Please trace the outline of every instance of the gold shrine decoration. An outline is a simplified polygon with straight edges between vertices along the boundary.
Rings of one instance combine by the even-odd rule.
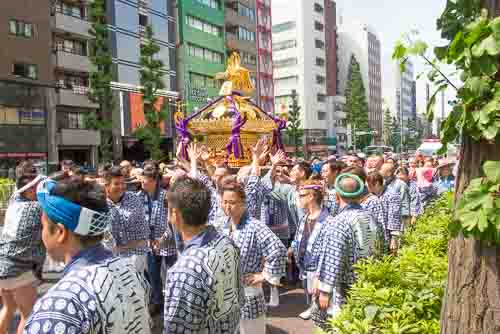
[[[192,132],[208,135],[220,133],[220,134],[225,133],[227,134],[226,140],[228,139],[231,132],[233,122],[231,118],[220,118],[218,119],[212,119],[208,120],[200,119],[194,119],[189,122],[188,129],[194,131]],[[276,128],[276,124],[272,121],[264,119],[248,119],[241,131],[243,133],[254,133],[267,134],[272,132]]]
[[[253,93],[254,89],[250,76],[250,71],[245,68],[241,65],[241,59],[239,53],[235,52],[232,52],[228,60],[226,72],[217,73],[215,78],[219,80],[223,79],[232,83],[232,89],[241,91],[249,95]]]

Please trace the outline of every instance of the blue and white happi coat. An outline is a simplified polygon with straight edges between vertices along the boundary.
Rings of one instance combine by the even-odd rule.
[[[125,259],[118,257],[113,257],[112,252],[100,245],[83,250],[77,254],[66,267],[62,278],[41,298],[36,303],[24,329],[24,333],[72,334],[76,333],[101,334],[151,333],[151,321],[148,308],[149,288],[143,276],[137,273],[133,265]]]
[[[414,181],[409,181],[408,185],[409,195],[409,199],[410,215],[413,217],[417,217],[423,214],[423,209],[421,197],[420,192],[419,194],[417,183]]]
[[[233,240],[240,250],[240,269],[243,277],[249,274],[262,273],[266,281],[274,285],[279,285],[281,278],[285,275],[287,256],[287,250],[280,240],[269,228],[259,221],[249,217],[248,213],[245,213],[240,222],[235,228],[231,225],[223,231]],[[241,311],[242,319],[256,319],[265,314],[266,310],[265,298],[263,294],[253,294],[245,293],[245,303]],[[244,288],[249,291],[249,286]]]
[[[400,206],[401,212],[401,216],[406,217],[410,216],[410,207],[409,192],[408,185],[403,181],[397,178],[393,178],[392,180],[385,185],[386,191],[392,192],[399,195],[400,199],[401,207]]]
[[[390,240],[390,236],[387,224],[388,223],[384,212],[384,206],[381,200],[376,196],[372,194],[367,194],[364,198],[360,204],[366,211],[370,212],[376,224],[382,232],[385,243],[384,247],[389,245]]]
[[[143,202],[137,194],[132,192],[125,192],[119,202],[115,203],[109,199],[107,200],[110,213],[112,218],[111,223],[111,233],[116,247],[123,246],[132,241],[141,240],[146,241],[146,245],[142,247],[120,251],[116,250],[116,254],[125,257],[135,255],[144,255],[151,251],[147,243],[150,239],[150,230],[148,221],[144,214],[145,211]]]
[[[12,197],[5,215],[4,225],[0,235],[0,280],[18,277],[24,273],[38,270],[42,268],[45,258],[45,248],[42,242],[41,208],[38,202],[29,200],[18,194]]]
[[[234,334],[239,326],[240,316],[240,308],[244,302],[244,294],[241,281],[239,250],[229,238],[221,234],[212,226],[208,226],[206,230],[191,240],[185,243],[185,247],[178,260],[168,271],[166,280],[164,318],[164,333],[195,334]]]
[[[305,215],[305,211],[297,206],[298,199],[298,195],[297,186],[289,184],[273,183],[271,177],[271,172],[268,172],[262,179],[262,183],[266,189],[272,189],[273,193],[287,203],[288,211],[288,220],[290,235],[290,237],[294,237],[300,221],[303,217]]]
[[[198,173],[195,177],[209,189],[211,197],[211,203],[208,221],[209,225],[214,226],[220,231],[224,229],[229,223],[229,218],[225,213],[222,207],[221,196],[208,176],[202,173]],[[258,201],[259,197],[270,192],[269,188],[263,186],[260,181],[260,177],[253,175],[248,177],[244,188],[246,196],[246,204],[249,215],[253,218],[260,216]]]
[[[388,233],[392,236],[396,235],[400,235],[403,230],[402,218],[401,213],[401,198],[398,193],[395,193],[385,189],[383,193],[379,197],[382,203],[384,211],[386,224]]]
[[[272,192],[264,197],[263,202],[261,206],[261,221],[273,231],[280,240],[284,241],[288,241],[290,238],[290,233],[288,221],[288,210],[287,203],[278,196]]]
[[[340,208],[337,200],[335,188],[328,188],[326,194],[324,201],[324,205],[328,210],[331,216],[334,216],[338,214]]]
[[[150,230],[150,240],[157,240],[162,238],[165,241],[160,245],[159,254],[161,256],[177,256],[177,248],[175,244],[175,238],[172,226],[168,222],[168,216],[166,200],[167,191],[157,186],[157,190],[152,198],[147,192],[143,190],[138,193],[138,195],[142,200],[144,204],[144,214]]]
[[[320,236],[320,257],[315,275],[318,282],[317,286],[320,291],[330,295],[330,307],[325,311],[320,310],[316,302],[314,306],[312,319],[315,324],[320,327],[325,328],[326,319],[334,315],[339,311],[341,306],[345,303],[348,292],[355,280],[354,264],[361,258],[361,246],[358,241],[360,236],[356,236],[354,220],[359,217],[359,208],[348,206],[343,209],[333,220],[322,229]]]
[[[307,213],[301,220],[297,232],[291,246],[298,267],[300,271],[300,279],[303,280],[307,279],[307,273],[312,273],[316,271],[321,252],[321,242],[319,238],[322,230],[327,224],[332,223],[333,218],[329,213],[327,208],[323,207],[319,216],[313,225],[312,230],[310,230]],[[307,233],[307,239],[304,238]]]

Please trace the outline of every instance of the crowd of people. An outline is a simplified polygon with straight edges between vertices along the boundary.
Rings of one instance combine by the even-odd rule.
[[[399,161],[390,156],[374,155],[367,158],[354,154],[309,161],[288,158],[283,151],[270,152],[265,140],[260,140],[252,149],[251,164],[235,170],[223,164],[210,163],[208,152],[196,143],[188,147],[188,160],[179,159],[170,165],[146,160],[140,169],[127,161],[102,166],[94,176],[69,161],[64,161],[60,172],[48,177],[38,174],[32,164],[24,162],[16,170],[16,190],[10,201],[0,239],[0,334],[6,333],[15,313],[20,315],[18,333],[151,333],[153,317],[163,315],[163,333],[266,333],[266,309],[280,307],[280,287],[301,283],[304,290],[304,311],[297,316],[324,329],[327,319],[338,313],[356,279],[354,265],[363,258],[397,253],[402,235],[411,228],[428,204],[440,194],[454,189],[453,162],[419,155],[408,161]],[[64,263],[65,268],[60,280],[40,298],[37,293],[45,258]]]

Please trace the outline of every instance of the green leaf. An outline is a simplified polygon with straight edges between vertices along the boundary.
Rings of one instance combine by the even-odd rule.
[[[372,321],[376,316],[378,312],[379,308],[378,306],[374,305],[369,305],[364,308],[365,318],[370,321]]]
[[[492,124],[483,131],[483,135],[485,139],[490,140],[491,140],[495,139],[498,133],[499,128],[495,125],[497,124]]]
[[[478,97],[479,97],[489,92],[489,86],[488,84],[483,78],[475,76],[476,77],[470,77],[465,83],[465,88],[469,89],[472,93]]]
[[[440,86],[439,86],[433,94],[430,99],[428,104],[427,105],[427,111],[426,116],[429,122],[432,122],[434,117],[434,107],[436,102],[436,98],[437,96],[440,92],[445,90],[448,86],[448,84],[444,84]]]
[[[434,53],[439,61],[445,61],[443,60],[447,57],[448,51],[448,46],[444,46],[440,47],[435,47],[434,49]]]
[[[472,53],[474,57],[478,58],[482,56],[486,53],[487,54],[491,56],[495,56],[499,54],[500,54],[500,47],[498,46],[494,36],[490,36],[475,45],[472,49]]]
[[[408,53],[415,55],[419,55],[420,56],[424,55],[428,47],[428,46],[425,42],[421,40],[418,40],[414,42],[408,50]]]
[[[500,184],[500,161],[486,161],[483,165],[483,170],[487,179],[491,182],[498,184]]]
[[[485,210],[481,210],[479,211],[478,224],[478,228],[480,232],[484,232],[487,229],[488,225],[488,218]]]
[[[483,74],[488,76],[492,76],[496,74],[498,72],[497,61],[496,57],[493,57],[485,55],[479,59],[478,63],[479,71]]]
[[[459,32],[458,32],[453,40],[450,45],[449,48],[448,55],[449,53],[449,58],[453,59],[458,57],[459,54],[462,53],[464,48],[463,35],[462,31],[461,31]]]
[[[400,60],[406,57],[407,51],[407,49],[401,41],[397,41],[395,46],[392,57],[392,59],[396,60]]]
[[[493,19],[492,19],[488,25],[488,26],[492,31],[496,33],[500,33],[500,16],[499,18],[498,16]]]
[[[465,230],[471,231],[475,228],[476,228],[478,224],[479,218],[476,212],[472,212],[468,211],[470,212],[465,212],[460,215],[459,218],[462,223],[463,226]]]

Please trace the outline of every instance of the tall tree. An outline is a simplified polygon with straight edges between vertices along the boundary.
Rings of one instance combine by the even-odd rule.
[[[292,102],[289,107],[289,113],[288,118],[287,127],[285,131],[287,135],[292,141],[294,143],[295,151],[295,155],[297,155],[299,151],[299,147],[302,138],[304,134],[304,130],[302,128],[301,122],[300,107],[298,101],[298,96],[296,90],[292,90],[291,96]]]
[[[440,70],[439,66],[426,55],[427,45],[422,41],[413,41],[410,36],[396,45],[393,57],[397,59],[404,59],[413,55],[419,56],[432,68],[428,76],[438,88],[431,98],[428,108],[428,114],[431,119],[436,95],[443,90],[451,87],[457,90],[457,103],[443,123],[440,134],[442,143],[446,144],[460,137],[462,143],[460,155],[461,159],[456,185],[455,204],[455,221],[451,228],[454,237],[449,242],[449,259],[448,278],[441,316],[441,334],[498,333],[500,314],[500,238],[491,240],[491,231],[498,231],[500,202],[496,192],[496,198],[479,196],[470,197],[471,192],[495,191],[495,187],[481,179],[485,174],[483,168],[487,166],[486,161],[500,160],[499,130],[500,126],[500,80],[499,76],[500,34],[500,18],[490,19],[487,12],[481,11],[480,0],[448,0],[445,10],[438,21],[438,27],[441,31],[442,37],[448,40],[446,45],[434,49],[434,54],[439,61],[455,67],[463,84],[460,88]],[[500,180],[497,167],[488,170],[489,177],[496,174],[496,191]]]
[[[369,128],[368,113],[368,104],[366,99],[365,88],[363,82],[359,63],[353,54],[351,58],[348,77],[348,81],[345,94],[346,96],[346,100],[345,111],[347,116],[347,120],[351,127],[353,134],[353,141],[357,148],[362,148],[370,144],[371,137],[366,134],[372,130]]]
[[[384,145],[389,146],[393,145],[392,144],[392,118],[390,110],[387,106],[384,111],[383,118],[383,139]]]
[[[164,64],[158,57],[160,47],[154,39],[152,27],[147,25],[143,42],[141,46],[141,55],[140,59],[141,67],[140,73],[141,91],[143,95],[143,107],[145,124],[139,127],[134,133],[136,137],[143,142],[150,153],[152,159],[156,160],[160,160],[164,155],[160,147],[163,137],[161,127],[162,122],[164,122],[168,115],[168,104],[165,98],[159,111],[159,99],[158,92],[166,87],[163,80],[164,74]]]
[[[90,41],[90,60],[93,66],[90,73],[89,98],[100,106],[98,112],[91,112],[86,115],[85,122],[86,128],[100,131],[101,139],[101,143],[99,147],[100,161],[110,161],[113,157],[112,111],[114,107],[113,93],[110,84],[113,79],[113,68],[111,51],[108,42],[108,29],[106,19],[105,0],[95,0],[90,2],[89,13],[89,17],[91,24],[91,28],[88,32],[94,37]]]

